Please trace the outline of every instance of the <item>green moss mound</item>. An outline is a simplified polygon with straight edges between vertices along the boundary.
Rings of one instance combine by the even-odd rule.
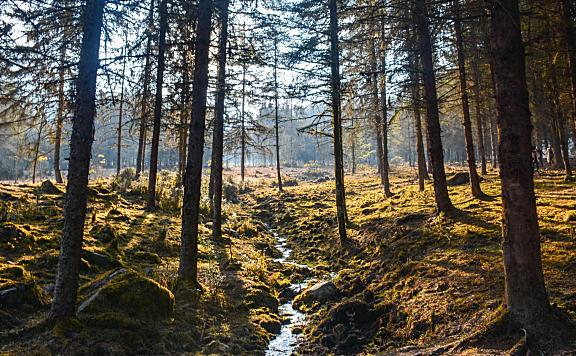
[[[132,270],[121,268],[105,274],[81,288],[81,294],[85,297],[78,309],[79,313],[93,316],[101,314],[109,314],[113,311],[124,314],[129,317],[149,321],[158,321],[172,318],[174,307],[174,296],[170,291],[154,281]]]

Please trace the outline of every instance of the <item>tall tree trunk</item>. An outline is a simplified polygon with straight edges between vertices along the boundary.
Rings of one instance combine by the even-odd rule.
[[[378,173],[379,173],[382,186],[384,188],[386,179],[384,166],[385,162],[383,148],[383,140],[382,136],[383,132],[381,111],[381,103],[379,98],[378,83],[378,68],[376,58],[376,49],[375,51],[376,42],[371,33],[370,39],[367,43],[368,47],[368,56],[370,68],[369,69],[370,73],[371,95],[371,110],[376,133],[376,151],[378,163]]]
[[[162,114],[163,91],[163,84],[165,64],[166,37],[168,27],[167,16],[167,0],[160,0],[159,9],[159,15],[160,23],[159,30],[158,51],[155,102],[154,113],[153,130],[150,154],[150,161],[148,187],[147,209],[156,207],[156,188],[158,161],[158,156],[160,137],[160,130]]]
[[[280,150],[279,127],[279,123],[278,90],[278,80],[277,76],[278,60],[278,44],[277,33],[275,30],[274,35],[274,84],[275,106],[275,134],[276,164],[277,176],[278,188],[281,193],[283,189],[282,182],[280,160]]]
[[[502,0],[491,4],[491,49],[493,58],[498,114],[500,173],[502,184],[502,202],[503,206],[502,241],[505,276],[505,305],[512,319],[520,323],[530,333],[536,331],[548,318],[550,310],[542,272],[539,229],[538,225],[531,158],[531,136],[532,126],[530,120],[529,101],[525,73],[525,55],[520,26],[520,18],[518,0]]]
[[[346,226],[347,220],[343,164],[342,130],[341,115],[341,98],[340,93],[341,87],[340,70],[339,47],[339,33],[337,7],[337,0],[328,0],[330,16],[330,53],[331,75],[332,110],[333,122],[334,158],[334,163],[336,187],[336,202],[338,226],[340,242],[343,243],[347,240]]]
[[[186,156],[188,123],[189,93],[189,64],[187,58],[187,53],[183,53],[183,71],[182,75],[183,85],[181,95],[181,107],[179,129],[179,143],[178,180],[178,186],[181,186],[184,174],[186,163]]]
[[[226,85],[226,71],[228,31],[228,14],[229,0],[219,0],[221,28],[219,41],[218,62],[218,73],[215,106],[215,114],[213,134],[213,141],[211,167],[211,180],[213,184],[213,206],[212,210],[213,214],[212,235],[215,239],[222,237],[222,194],[223,184],[222,180],[223,152],[224,120]]]
[[[479,156],[481,163],[481,174],[486,176],[487,172],[486,151],[485,144],[483,122],[484,118],[484,114],[482,109],[481,92],[481,82],[480,61],[478,48],[475,52],[473,62],[474,80],[475,112],[476,126],[476,130],[478,142],[478,150]]]
[[[125,51],[124,55],[122,71],[121,87],[120,102],[118,121],[117,146],[117,157],[116,172],[118,176],[120,174],[121,166],[121,159],[122,137],[123,116],[124,100],[124,86],[125,82],[126,58],[127,52]]]
[[[45,118],[44,109],[42,109],[42,114],[41,121],[39,126],[37,138],[35,143],[34,152],[33,167],[32,182],[35,183],[36,179],[37,167],[40,149],[41,139],[42,141],[42,135],[45,123]]]
[[[568,140],[566,130],[565,119],[562,110],[560,99],[560,92],[557,74],[556,65],[552,56],[552,53],[548,52],[548,64],[550,80],[550,93],[552,96],[552,107],[554,111],[552,115],[552,126],[555,133],[553,133],[553,137],[557,138],[555,150],[555,159],[557,168],[565,170],[566,179],[572,176],[569,157]],[[552,26],[549,23],[548,26]]]
[[[64,211],[64,224],[53,300],[50,315],[51,320],[75,316],[76,305],[80,263],[87,198],[87,190],[91,150],[94,134],[94,126],[97,71],[99,67],[99,56],[100,40],[105,0],[87,0],[83,12],[83,35],[80,56],[78,77],[76,86],[77,90],[76,101],[70,146],[70,154],[65,206]]]
[[[420,48],[420,57],[423,73],[423,79],[425,91],[425,97],[427,108],[427,129],[429,148],[429,155],[431,160],[435,194],[437,213],[448,212],[454,208],[448,194],[444,164],[444,157],[441,138],[441,129],[439,119],[439,113],[436,86],[436,81],[433,62],[433,53],[426,4],[425,0],[416,0],[415,5]]]
[[[198,286],[197,271],[198,247],[198,229],[201,187],[203,149],[204,144],[205,122],[207,107],[207,99],[211,22],[213,7],[213,0],[200,0],[198,5],[196,35],[196,41],[192,98],[192,110],[190,124],[187,164],[184,179],[184,192],[182,214],[182,225],[179,276],[180,281],[186,285]]]
[[[380,63],[381,67],[380,80],[380,87],[381,93],[380,97],[381,101],[381,113],[382,123],[381,127],[382,133],[382,151],[383,165],[382,163],[384,181],[383,179],[384,193],[386,197],[390,197],[393,195],[391,191],[389,177],[390,167],[389,163],[388,132],[388,122],[387,85],[387,64],[386,60],[387,40],[384,17],[381,17],[381,58]]]
[[[58,90],[58,107],[56,115],[55,131],[54,154],[53,159],[55,179],[57,183],[63,183],[63,180],[60,167],[61,155],[61,146],[63,125],[65,108],[66,103],[65,98],[65,71],[66,49],[66,44],[64,40],[60,49],[60,57],[59,61],[60,65],[59,71]]]
[[[242,89],[241,120],[241,182],[244,183],[245,177],[245,172],[246,150],[246,141],[245,118],[245,106],[246,88],[245,90],[246,84],[246,63],[243,63],[242,82]]]
[[[425,180],[429,180],[429,177],[426,165],[426,161],[422,127],[421,116],[420,80],[420,77],[417,54],[415,51],[411,60],[411,71],[410,76],[412,91],[412,102],[414,113],[416,137],[416,147],[417,155],[418,173],[419,191],[425,191]]]
[[[147,130],[147,125],[149,108],[149,104],[151,68],[151,61],[150,61],[152,41],[152,32],[154,17],[153,17],[155,0],[151,0],[148,18],[147,35],[147,41],[145,57],[144,78],[142,100],[142,116],[140,121],[136,168],[136,176],[139,177],[144,169],[145,153]]]
[[[574,139],[576,139],[576,37],[574,33],[574,17],[572,5],[570,0],[562,0],[561,4],[563,32],[564,32],[564,42],[566,49],[570,73],[571,91],[572,126]]]
[[[467,87],[467,77],[465,59],[465,52],[462,31],[462,26],[460,18],[460,5],[459,0],[453,0],[454,22],[454,30],[455,34],[459,73],[460,88],[465,142],[467,159],[469,172],[469,178],[472,195],[477,198],[485,196],[481,189],[479,177],[477,172],[471,120]]]

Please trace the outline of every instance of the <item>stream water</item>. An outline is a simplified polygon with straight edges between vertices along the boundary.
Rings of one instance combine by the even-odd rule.
[[[287,322],[282,325],[280,333],[270,342],[266,351],[267,356],[291,355],[295,349],[301,336],[293,332],[295,327],[301,327],[306,321],[305,315],[299,311],[293,308],[293,297],[279,307],[280,315],[286,318]],[[287,247],[286,238],[281,236],[274,232],[274,236],[277,242],[276,247],[282,254],[282,257],[274,259],[275,261],[284,264],[288,264],[297,266],[301,268],[308,268],[308,267],[288,260],[291,254],[291,249]],[[294,283],[288,287],[297,294],[307,287],[310,281],[307,279],[300,283]]]

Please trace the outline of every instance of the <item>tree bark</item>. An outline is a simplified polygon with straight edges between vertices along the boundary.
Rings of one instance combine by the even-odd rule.
[[[342,245],[347,239],[346,225],[347,221],[343,164],[342,130],[341,115],[341,97],[340,93],[341,87],[339,49],[339,33],[337,7],[337,0],[328,0],[330,16],[330,54],[331,76],[332,109],[333,123],[334,157],[334,163],[336,187],[336,199],[337,217],[339,236]]]
[[[49,317],[54,320],[64,317],[71,317],[75,315],[79,275],[80,259],[87,199],[87,190],[91,150],[94,134],[94,126],[97,72],[99,67],[99,50],[105,0],[87,0],[83,12],[83,35],[80,56],[78,77],[76,86],[77,93],[70,147],[70,155],[66,196],[64,212],[64,223],[57,274],[54,291],[54,297]]]
[[[144,169],[145,153],[147,130],[147,126],[149,105],[148,100],[149,102],[150,88],[149,90],[151,73],[151,61],[150,61],[152,41],[152,35],[154,6],[155,0],[151,0],[148,19],[147,34],[147,43],[145,56],[144,77],[142,100],[142,116],[140,121],[139,136],[136,167],[136,176],[139,177]]]
[[[419,191],[425,191],[425,180],[429,179],[426,162],[421,116],[420,80],[419,66],[417,64],[418,60],[416,52],[412,56],[411,74],[410,72],[412,91],[412,102],[414,113],[416,137],[416,145],[417,157],[418,173]]]
[[[278,93],[278,80],[277,76],[278,60],[278,52],[277,33],[275,30],[274,35],[274,84],[275,106],[275,132],[276,164],[277,176],[278,188],[281,193],[283,190],[281,171],[280,160],[280,150],[279,127],[279,122]]]
[[[202,162],[207,104],[208,75],[211,22],[213,7],[213,0],[200,0],[198,5],[196,35],[195,62],[193,80],[192,103],[186,171],[184,177],[184,192],[182,214],[182,225],[179,276],[180,281],[186,285],[198,286],[197,271],[198,247],[198,229],[201,187],[202,167]]]
[[[155,208],[156,204],[156,188],[159,144],[160,140],[160,131],[162,112],[163,92],[162,94],[165,64],[166,39],[166,35],[168,27],[167,16],[167,0],[160,0],[159,9],[159,19],[160,21],[159,32],[158,51],[155,102],[154,113],[153,130],[150,154],[150,160],[148,188],[147,208]]]
[[[213,184],[213,205],[212,210],[213,214],[212,235],[214,239],[222,238],[222,196],[223,184],[222,180],[224,121],[225,106],[226,86],[226,73],[228,30],[228,14],[229,0],[221,0],[219,5],[220,11],[221,30],[220,32],[218,58],[218,73],[216,94],[215,107],[215,114],[213,134],[213,142],[211,166],[211,180]]]
[[[246,150],[246,141],[245,118],[245,106],[246,88],[245,90],[246,84],[246,73],[247,67],[246,69],[247,63],[242,64],[243,69],[242,74],[242,89],[241,120],[241,182],[244,183],[245,179],[245,172]]]
[[[121,85],[120,104],[118,122],[117,145],[117,157],[116,172],[118,176],[120,174],[121,166],[121,159],[122,137],[123,114],[124,102],[124,86],[125,82],[124,80],[126,65],[126,57],[123,60],[122,74]],[[126,56],[127,52],[123,53]]]
[[[53,163],[54,167],[55,179],[57,183],[63,183],[63,180],[60,167],[61,155],[61,146],[63,125],[65,108],[66,103],[65,98],[65,71],[66,49],[66,44],[63,40],[60,51],[60,62],[58,86],[58,107],[56,115],[55,135]]]
[[[427,108],[427,129],[429,148],[429,155],[431,160],[435,194],[436,207],[438,213],[446,213],[453,209],[451,201],[448,194],[444,164],[444,157],[441,138],[441,129],[439,119],[439,113],[436,86],[436,81],[433,62],[433,53],[426,4],[425,0],[416,0],[415,7],[419,37],[420,51],[420,57],[423,73],[423,79],[425,91],[425,97]]]
[[[379,173],[382,186],[384,188],[386,179],[385,175],[386,171],[384,167],[385,162],[383,148],[383,137],[382,114],[381,103],[379,98],[378,83],[378,68],[376,60],[375,40],[372,37],[367,43],[368,47],[368,55],[370,70],[371,97],[372,115],[374,124],[374,128],[376,132],[376,151],[378,163],[378,173]]]
[[[381,58],[380,63],[381,67],[380,80],[380,86],[381,114],[382,126],[381,124],[382,136],[382,154],[383,162],[382,166],[383,170],[383,181],[384,193],[386,197],[390,197],[393,195],[391,191],[389,178],[390,172],[389,158],[388,135],[389,128],[388,119],[387,87],[386,89],[387,81],[387,64],[386,57],[387,43],[384,17],[381,17]]]
[[[481,163],[481,174],[486,176],[487,172],[486,149],[484,134],[484,113],[482,109],[481,92],[481,83],[480,60],[478,52],[478,48],[474,54],[473,65],[474,84],[475,107],[476,131],[478,143],[478,150],[479,156]]]
[[[571,108],[573,135],[576,140],[576,37],[574,33],[574,28],[573,11],[570,0],[561,0],[562,21],[565,47],[567,52],[567,56],[570,74],[571,92],[571,102],[572,106]]]
[[[548,320],[550,309],[544,282],[541,260],[540,242],[531,158],[531,136],[532,126],[530,121],[529,100],[525,74],[525,55],[520,26],[520,18],[518,0],[502,0],[491,4],[491,48],[496,89],[496,95],[498,114],[500,173],[502,184],[502,202],[503,206],[502,241],[505,276],[505,306],[513,320],[520,323],[530,333],[539,331],[539,327]]]
[[[460,5],[459,0],[453,0],[454,22],[454,28],[456,43],[458,65],[462,108],[464,132],[465,139],[466,153],[469,172],[469,178],[472,196],[476,198],[480,198],[484,196],[480,186],[480,182],[476,167],[476,162],[471,120],[467,87],[467,75],[465,61],[465,52],[462,31],[462,26],[460,18]]]

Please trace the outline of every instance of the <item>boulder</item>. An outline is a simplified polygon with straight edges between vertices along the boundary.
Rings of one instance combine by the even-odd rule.
[[[446,182],[448,186],[456,186],[461,185],[468,184],[470,179],[469,172],[457,172],[449,178],[448,177],[447,182]],[[482,181],[482,177],[479,177],[480,181]]]
[[[84,259],[92,266],[97,266],[106,269],[118,267],[122,265],[119,261],[111,257],[107,254],[88,250],[83,250],[81,256]]]
[[[115,231],[111,226],[106,224],[107,225],[97,225],[93,227],[90,231],[90,234],[95,238],[104,243],[112,242],[112,241],[117,239],[117,235]]]
[[[299,309],[303,306],[309,307],[316,303],[324,303],[330,300],[336,300],[339,296],[339,292],[335,284],[331,281],[323,281],[325,282],[320,282],[305,290],[296,297],[293,304],[295,308]]]
[[[63,194],[63,191],[56,187],[50,180],[46,180],[42,182],[40,186],[39,191],[44,194],[48,194],[52,195]]]
[[[279,302],[277,298],[264,286],[257,285],[249,287],[246,294],[246,304],[250,307],[255,309],[260,307],[264,307],[268,308],[271,312],[278,312]]]
[[[93,281],[81,287],[80,294],[83,298],[78,308],[79,315],[96,316],[113,312],[132,318],[149,321],[160,321],[172,317],[174,306],[174,297],[171,292],[154,281],[132,270],[121,268],[104,274]]]
[[[31,274],[22,267],[17,265],[0,264],[0,305],[8,307],[17,307],[24,304],[39,306],[45,304],[45,297],[43,291],[36,284]]]

